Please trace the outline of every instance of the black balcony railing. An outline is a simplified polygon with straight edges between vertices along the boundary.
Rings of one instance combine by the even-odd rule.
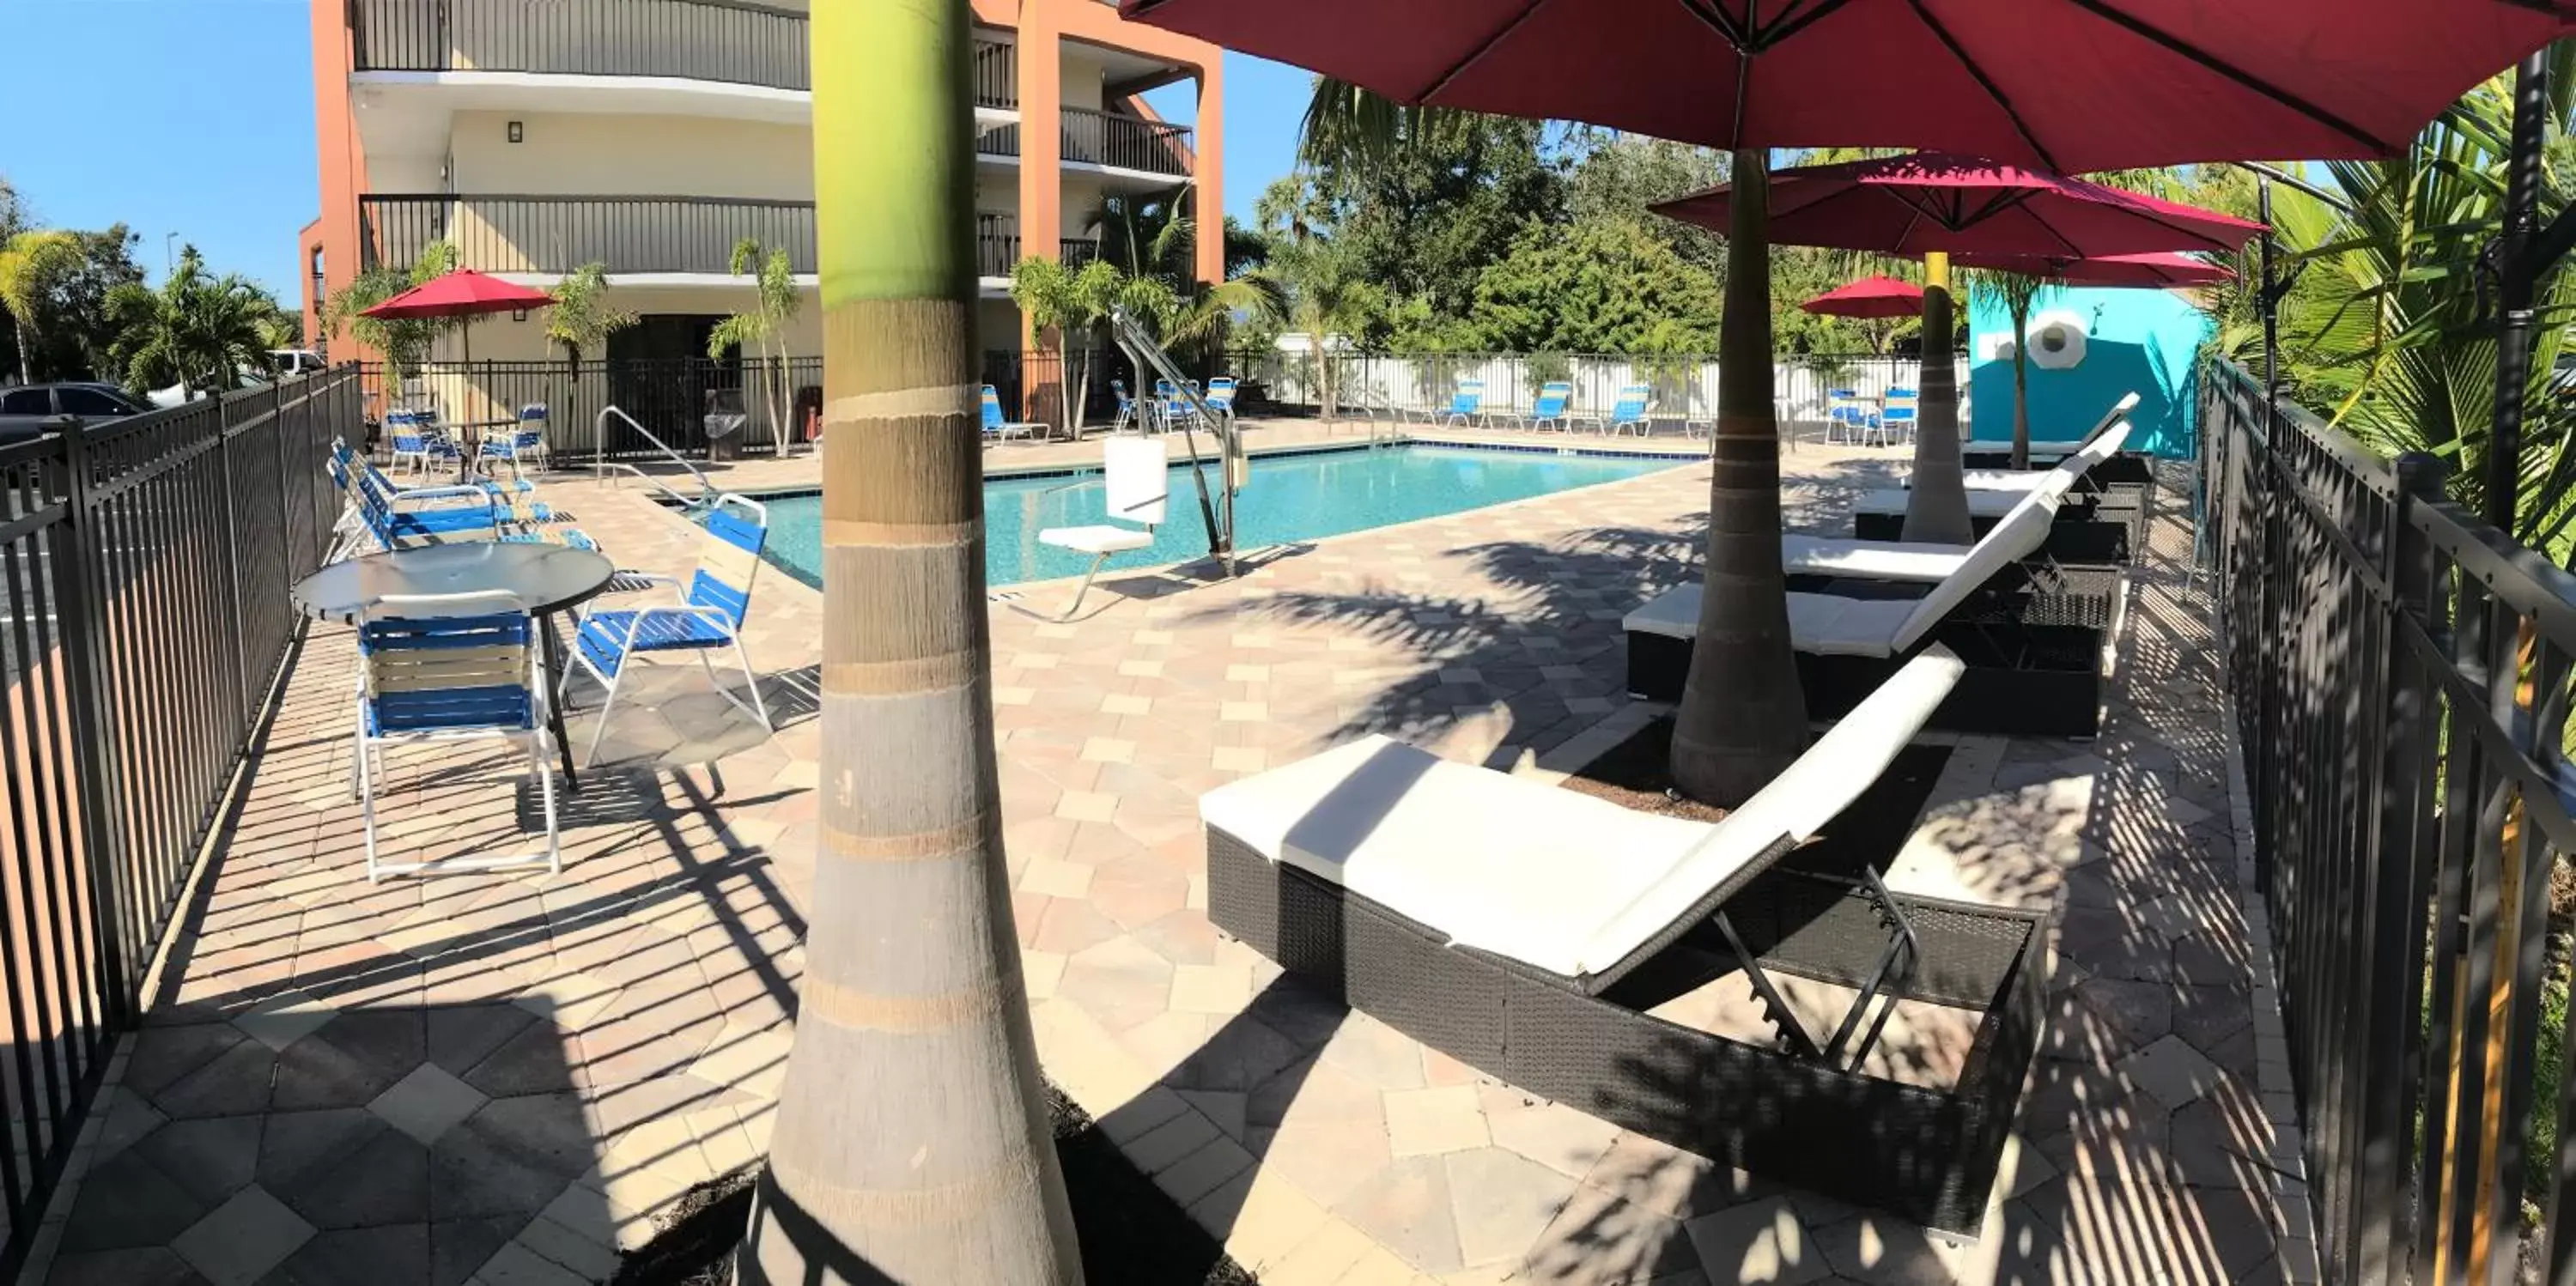
[[[386,195],[360,198],[365,266],[408,265],[434,240],[447,240],[458,248],[462,266],[484,272],[561,273],[598,261],[612,273],[729,273],[732,249],[744,236],[789,253],[796,273],[815,272],[815,223],[812,203],[657,196],[561,197],[510,195]]]
[[[802,11],[737,0],[350,0],[357,71],[490,71],[681,78],[796,90],[810,89],[807,15]],[[1008,108],[1017,104],[1015,45],[979,38],[975,52],[975,94],[978,105]]]
[[[1024,253],[1016,215],[1004,213],[979,213],[976,217],[976,259],[979,277],[1009,277]],[[1099,242],[1090,238],[1059,238],[1059,260],[1065,264],[1078,266],[1102,257]]]
[[[1062,160],[1185,177],[1191,172],[1189,128],[1068,106],[1062,110]]]

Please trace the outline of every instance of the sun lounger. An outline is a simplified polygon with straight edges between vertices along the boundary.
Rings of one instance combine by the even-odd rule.
[[[2015,565],[2038,554],[2052,531],[2056,497],[2036,492],[1942,577],[1929,585],[1886,579],[1832,578],[1821,592],[1794,590],[1787,595],[1788,616],[1810,713],[1824,718],[1851,709],[1905,658],[1938,643],[1964,657],[1969,672],[1934,716],[1935,727],[1958,731],[2090,737],[2099,727],[2104,642],[2119,625],[2120,590],[2115,581],[2097,624],[2054,610],[2039,609]],[[1649,601],[1625,618],[1630,693],[1644,699],[1677,702],[1685,684],[1701,615],[1701,584],[1692,580]]]
[[[1971,1231],[1981,1216],[2016,1096],[2038,1036],[2043,915],[1891,894],[1871,870],[1855,882],[1772,868],[1857,799],[1913,737],[1962,673],[1958,659],[1936,648],[1917,658],[1753,799],[1715,824],[1648,815],[1537,781],[1455,763],[1373,736],[1205,794],[1210,920],[1300,977],[1427,1044],[1516,1086],[1699,1154],[1956,1231]],[[1977,1034],[1967,1068],[1946,1089],[1900,1083],[1863,1072],[1863,1012],[1899,998],[1972,1010]],[[1727,1036],[1648,1013],[1657,1003],[1736,970],[1772,1028]],[[1847,1010],[1801,1018],[1781,998],[1784,979],[1833,982],[1857,995]]]
[[[2060,563],[2128,563],[2143,548],[2147,503],[2145,490],[2125,487],[2087,492],[2081,487],[2112,459],[2129,432],[2126,422],[2106,419],[2107,430],[2049,470],[1970,472],[1972,480],[1981,472],[1997,485],[1970,485],[1965,493],[1973,528],[1980,534],[2012,512],[2033,492],[2050,488],[2063,498],[2057,512],[2058,529],[2048,533],[2046,553]],[[1912,494],[1909,488],[1888,488],[1866,492],[1853,502],[1854,534],[1863,541],[1899,539]]]
[[[2027,460],[2033,469],[2046,469],[2073,455],[2118,426],[2125,432],[2132,425],[2128,418],[2140,400],[2135,392],[2125,395],[2083,437],[2071,439],[2033,439]],[[2152,461],[2143,455],[2114,454],[2089,471],[2083,490],[2151,489],[2155,481]],[[2007,439],[1974,439],[1961,444],[1962,465],[1971,473],[2012,473],[2011,442]]]

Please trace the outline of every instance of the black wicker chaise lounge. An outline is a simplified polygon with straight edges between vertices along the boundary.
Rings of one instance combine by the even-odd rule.
[[[1576,792],[1443,759],[1376,736],[1210,791],[1200,802],[1208,840],[1209,916],[1218,927],[1359,1009],[1501,1080],[1718,1161],[1970,1235],[1977,1228],[2041,1024],[2043,914],[1891,893],[1871,868],[1855,881],[1774,867],[1857,799],[1914,736],[1963,671],[1959,659],[1936,647],[1919,656],[1754,798],[1716,824],[1649,815]],[[1863,1066],[1898,1006],[1941,1006],[1967,1032],[1954,1077],[1929,1085],[1873,1074]],[[1648,1013],[1699,988],[1738,988],[1763,1016],[1732,1036]],[[1850,1004],[1839,1016],[1785,995],[1822,983]]]
[[[2061,563],[2127,564],[2141,547],[2151,483],[2103,483],[2100,475],[2111,465],[2132,429],[2125,416],[2136,395],[2123,400],[2082,448],[2042,470],[1968,470],[1966,497],[1974,530],[1981,533],[2010,513],[2031,490],[2053,487],[2063,496],[2054,527],[2048,534],[2044,550]],[[1910,488],[1900,487],[1866,491],[1853,504],[1854,532],[1859,538],[1892,540],[1901,535],[1911,495]]]
[[[2057,497],[2044,490],[2033,493],[1930,586],[1856,573],[1822,582],[1823,593],[1794,589],[1787,596],[1792,639],[1811,716],[1835,718],[1876,689],[1908,656],[1936,643],[1966,659],[1967,672],[1932,717],[1933,726],[1951,731],[2082,737],[2099,729],[2104,643],[2117,629],[2122,593],[2117,570],[2085,579],[2085,597],[2033,594],[2030,569],[2020,565],[2038,554],[2051,528]],[[1691,580],[1649,601],[1625,617],[1629,693],[1645,700],[1678,701],[1684,688],[1702,611],[1701,585]],[[1792,586],[1819,584],[1809,573],[1793,576]]]

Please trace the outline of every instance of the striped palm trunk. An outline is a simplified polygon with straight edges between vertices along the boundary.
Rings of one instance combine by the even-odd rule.
[[[821,832],[797,1028],[768,1159],[739,1266],[747,1283],[938,1283],[1063,1286],[1082,1280],[1074,1233],[1048,1125],[1009,899],[992,738],[974,323],[969,9],[964,0],[816,0],[810,22],[818,232],[825,342]]]
[[[1756,150],[1735,153],[1725,308],[1721,318],[1720,369],[1702,611],[1670,752],[1670,768],[1677,787],[1695,798],[1723,808],[1741,804],[1792,763],[1808,743],[1807,716],[1792,646],[1782,559],[1778,424],[1774,397],[1768,242],[1766,153]]]
[[[1974,543],[1962,467],[1954,338],[1955,326],[1948,254],[1935,253],[1926,255],[1920,387],[1918,391],[1915,444],[1908,503],[1901,534],[1904,541],[1965,545]]]

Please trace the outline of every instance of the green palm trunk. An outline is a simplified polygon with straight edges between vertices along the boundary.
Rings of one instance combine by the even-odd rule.
[[[739,1268],[746,1283],[899,1282],[1064,1286],[1082,1280],[1072,1224],[1048,1129],[1008,895],[992,735],[974,351],[968,7],[957,0],[817,0],[811,16],[818,225],[825,337],[821,838],[798,1023],[769,1157]]]
[[[1901,534],[1904,541],[1968,545],[1974,542],[1964,483],[1959,434],[1957,384],[1953,345],[1955,332],[1948,255],[1937,253],[1926,256],[1921,375],[1917,412],[1916,438],[1908,505]]]
[[[1782,561],[1778,431],[1773,382],[1765,152],[1736,152],[1725,306],[1721,319],[1720,370],[1702,612],[1670,753],[1670,772],[1684,793],[1718,806],[1741,805],[1795,760],[1808,743],[1807,717],[1792,646]]]

